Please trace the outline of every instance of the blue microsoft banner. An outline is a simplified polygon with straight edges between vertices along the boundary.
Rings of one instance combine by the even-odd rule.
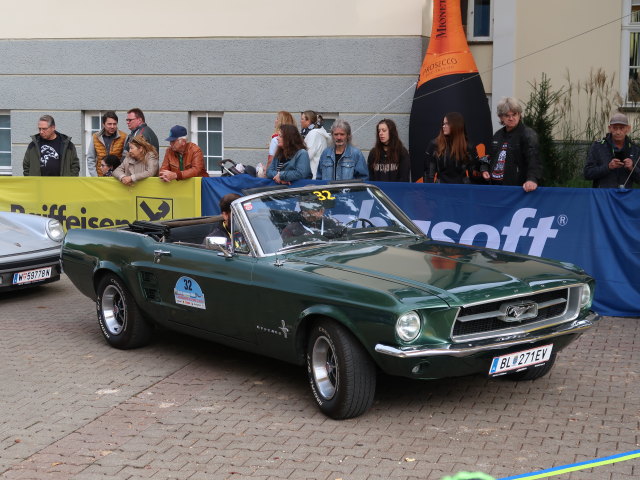
[[[372,182],[384,190],[432,239],[482,246],[574,263],[596,278],[597,283],[594,310],[603,315],[624,316],[640,316],[640,194],[640,190],[542,188],[527,194],[519,187],[504,187],[469,185],[423,184]],[[232,177],[203,179],[202,190],[203,215],[218,214],[218,202],[222,195],[232,192],[241,193],[242,189],[274,184],[269,180],[252,178],[245,174]],[[323,182],[296,182],[296,186]]]

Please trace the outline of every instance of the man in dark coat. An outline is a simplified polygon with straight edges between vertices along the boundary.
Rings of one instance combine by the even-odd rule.
[[[71,142],[72,138],[57,131],[54,118],[49,115],[42,115],[38,123],[38,134],[32,136],[32,141],[28,146],[23,159],[23,176],[78,176],[80,169],[79,161],[75,145]]]
[[[500,121],[504,126],[495,133],[492,141],[490,153],[490,163],[481,165],[482,176],[486,180],[490,180],[492,184],[500,185],[521,186],[526,193],[536,190],[542,177],[542,162],[539,154],[538,137],[535,131],[522,123],[522,108],[516,99],[509,97],[500,101],[497,107],[497,113]]]
[[[628,135],[631,129],[628,119],[623,113],[616,113],[611,117],[608,129],[609,133],[602,139],[593,143],[588,152],[584,168],[584,178],[593,181],[593,188],[631,188],[633,182],[640,182],[640,172],[637,167],[637,163],[640,153],[640,147],[632,142]]]

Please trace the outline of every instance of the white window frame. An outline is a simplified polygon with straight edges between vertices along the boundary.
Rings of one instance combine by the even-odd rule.
[[[9,151],[1,151],[1,153],[9,153],[9,166],[0,166],[0,175],[5,175],[12,176],[12,166],[13,160],[11,148],[12,148],[11,131],[11,116],[9,111],[0,110],[0,115],[7,115],[9,118],[9,127],[0,127],[1,130],[9,130]]]
[[[219,161],[224,159],[224,117],[222,112],[194,112],[190,112],[190,136],[191,142],[198,144],[198,133],[202,132],[211,133],[220,133],[221,149],[221,156],[208,155],[208,152],[206,148],[200,148],[203,150],[205,165],[208,173],[213,176],[220,176],[222,172],[217,163]],[[203,117],[220,119],[220,130],[198,130],[198,119]],[[215,168],[210,170],[209,165],[209,158],[214,158],[216,163]]]
[[[483,41],[493,41],[494,8],[494,0],[490,0],[489,36],[476,36],[473,31],[474,27],[475,12],[474,11],[475,4],[475,0],[468,0],[467,5],[467,40],[470,41],[480,42]]]
[[[91,140],[93,133],[101,130],[102,126],[101,118],[104,112],[102,111],[84,111],[84,151],[83,153],[86,175],[90,176],[87,163],[87,158],[88,150]],[[94,130],[92,127],[92,120],[94,117],[98,117],[98,130]],[[100,166],[96,165],[96,169]]]
[[[620,91],[623,96],[625,104],[629,106],[638,104],[640,100],[635,102],[629,101],[628,97],[630,72],[631,65],[629,64],[630,54],[630,41],[632,32],[640,34],[640,21],[633,23],[631,21],[632,6],[640,6],[640,0],[623,0],[622,7],[622,18],[620,74]]]

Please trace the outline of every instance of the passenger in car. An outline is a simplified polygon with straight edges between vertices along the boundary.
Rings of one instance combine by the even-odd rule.
[[[219,205],[223,219],[215,224],[213,229],[206,237],[225,237],[227,240],[227,248],[231,248],[231,205],[233,201],[241,197],[240,195],[232,193],[223,196],[220,201]],[[236,239],[236,248],[240,248],[240,242]]]

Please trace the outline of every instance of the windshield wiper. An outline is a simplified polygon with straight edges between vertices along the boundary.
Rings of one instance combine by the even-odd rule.
[[[303,242],[288,245],[282,247],[278,249],[276,253],[284,252],[301,247],[311,246],[316,245],[323,245],[329,243],[335,243],[328,240],[311,240]]]
[[[401,231],[389,229],[381,228],[377,228],[372,230],[365,230],[353,231],[349,232],[349,236],[356,236],[372,234],[387,233],[406,236],[419,237],[419,235],[415,233],[406,231]]]

